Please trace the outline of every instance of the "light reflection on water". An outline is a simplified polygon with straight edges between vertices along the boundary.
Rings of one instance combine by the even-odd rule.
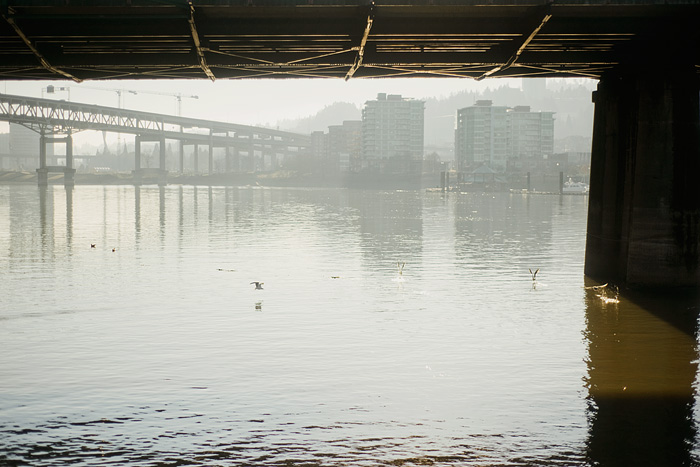
[[[451,194],[205,187],[79,186],[67,193],[62,187],[0,186],[0,343],[0,465],[307,465],[311,466],[390,465],[692,465],[696,460],[697,300],[620,295],[618,304],[601,300],[582,275],[587,198],[498,194]],[[527,270],[541,268],[535,284]],[[252,281],[264,282],[263,290],[255,290]]]

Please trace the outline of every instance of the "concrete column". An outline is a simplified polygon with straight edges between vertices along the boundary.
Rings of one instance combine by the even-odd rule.
[[[75,175],[75,171],[73,157],[73,142],[71,133],[69,132],[65,138],[66,152],[66,167],[64,173],[64,186],[69,187],[74,186]]]
[[[135,143],[134,148],[135,153],[134,166],[133,176],[132,178],[135,185],[141,185],[141,179],[142,175],[141,170],[141,138],[138,134],[134,139]]]
[[[643,287],[700,287],[700,184],[697,179],[700,169],[700,106],[698,77],[693,67],[657,74],[635,69],[603,76],[594,95],[595,105],[585,273],[598,280]]]
[[[179,173],[182,174],[184,173],[184,141],[180,140],[179,145]]]
[[[139,171],[141,168],[141,137],[136,135],[135,140],[135,157],[134,170]]]
[[[40,136],[39,161],[39,167],[37,170],[37,178],[39,186],[48,186],[48,173],[46,157],[46,136],[42,133]]]
[[[226,144],[225,151],[225,172],[230,174],[231,170],[231,160],[230,147]]]
[[[159,141],[159,166],[158,185],[162,186],[167,184],[166,153],[165,138],[161,138]]]
[[[559,174],[559,194],[563,194],[564,190],[564,173],[560,171]]]
[[[194,168],[194,173],[195,175],[199,175],[199,153],[198,144],[194,143],[194,163],[193,161]]]
[[[210,130],[208,149],[208,171],[209,175],[213,175],[213,142],[212,133]]]

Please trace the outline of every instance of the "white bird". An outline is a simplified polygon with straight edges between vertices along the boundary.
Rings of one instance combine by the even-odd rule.
[[[397,262],[398,272],[400,276],[402,276],[402,272],[405,265],[405,263]]]
[[[261,286],[265,283],[262,282],[255,281],[250,283],[251,284],[255,284],[255,289],[257,290],[261,290],[264,288]]]

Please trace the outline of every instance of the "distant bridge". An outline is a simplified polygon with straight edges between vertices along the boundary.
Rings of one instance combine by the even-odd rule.
[[[165,169],[165,140],[180,141],[179,168],[182,173],[184,166],[184,153],[182,145],[195,145],[195,160],[198,156],[198,145],[208,147],[209,173],[213,171],[213,148],[217,147],[226,149],[226,171],[237,170],[241,167],[241,152],[247,155],[249,165],[257,152],[260,156],[264,165],[266,156],[272,166],[276,165],[277,159],[296,154],[309,147],[310,136],[276,130],[244,125],[160,114],[78,103],[0,94],[0,120],[23,125],[39,133],[42,139],[38,150],[40,157],[40,176],[52,171],[60,171],[70,175],[65,179],[70,183],[72,171],[72,133],[83,130],[97,130],[132,134],[136,135],[136,153],[135,168],[137,172],[141,169],[140,158],[140,143],[144,141],[155,141],[160,143],[160,170]],[[66,142],[66,167],[49,167],[46,163],[45,145],[49,142]]]

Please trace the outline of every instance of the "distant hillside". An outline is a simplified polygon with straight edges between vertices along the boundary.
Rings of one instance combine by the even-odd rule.
[[[302,119],[282,120],[278,122],[279,129],[282,130],[303,133],[310,133],[314,131],[322,131],[327,132],[328,126],[335,125],[339,125],[346,120],[361,120],[361,109],[353,104],[345,102],[335,102],[325,107],[316,114]]]

